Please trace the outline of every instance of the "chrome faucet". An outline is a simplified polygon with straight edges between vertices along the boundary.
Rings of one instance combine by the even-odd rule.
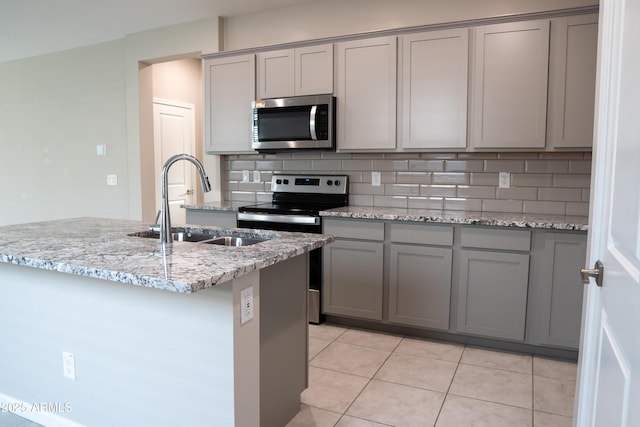
[[[185,160],[189,161],[195,165],[198,171],[201,184],[203,191],[207,192],[211,191],[211,185],[202,165],[195,157],[187,154],[178,154],[169,158],[165,163],[162,170],[161,181],[161,186],[162,202],[161,206],[160,241],[162,243],[173,243],[173,237],[171,231],[171,225],[168,195],[168,184],[167,186],[169,168],[176,162],[180,160]]]

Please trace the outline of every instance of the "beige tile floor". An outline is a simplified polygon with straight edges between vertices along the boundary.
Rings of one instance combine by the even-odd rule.
[[[309,360],[309,388],[303,392],[301,410],[286,427],[320,427],[329,426],[344,427],[417,426],[456,427],[460,426],[515,427],[558,427],[571,426],[576,375],[576,363],[523,354],[515,354],[456,344],[438,342],[322,324],[310,325]]]

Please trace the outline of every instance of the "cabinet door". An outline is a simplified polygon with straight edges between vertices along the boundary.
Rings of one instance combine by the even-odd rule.
[[[459,272],[460,276],[458,301],[457,328],[459,332],[520,341],[524,340],[529,266],[529,255],[525,254],[461,250],[459,256]]]
[[[333,93],[333,61],[334,57],[333,48],[333,44],[326,44],[321,45],[296,48],[294,54],[295,58],[295,86],[294,91],[295,95],[304,95],[329,94]]]
[[[207,152],[216,153],[241,153],[254,152],[251,148],[251,103],[255,98],[255,56],[252,54],[239,56],[210,59],[203,60],[205,93],[205,142]]]
[[[337,44],[336,73],[338,149],[342,151],[381,149],[394,150],[396,145],[396,37],[384,37],[340,43]]]
[[[547,144],[549,148],[588,148],[592,146],[593,135],[598,26],[598,15],[594,14],[551,19],[550,71],[549,80],[548,139]]]
[[[578,349],[579,345],[581,325],[581,316],[584,286],[581,282],[578,272],[585,262],[586,250],[586,234],[570,234],[550,233],[545,236],[542,261],[532,273],[535,278],[535,286],[539,288],[540,307],[533,315],[536,315],[535,324],[540,328],[538,344],[557,346]]]
[[[383,268],[383,243],[342,240],[338,240],[333,243],[323,247],[323,312],[329,314],[345,315],[375,320],[382,320]]]
[[[259,98],[272,98],[294,96],[294,49],[282,50],[258,53],[258,85],[257,83]]]
[[[401,85],[401,149],[466,148],[468,67],[468,28],[451,30],[436,31],[402,36]]]
[[[549,19],[484,26],[475,28],[474,57],[473,61],[471,114],[472,118],[470,133],[473,148],[545,148],[549,37]]]
[[[444,330],[448,330],[449,324],[452,260],[452,250],[447,248],[438,248],[419,246],[392,244],[390,254],[390,284],[389,307],[389,321],[403,324]]]

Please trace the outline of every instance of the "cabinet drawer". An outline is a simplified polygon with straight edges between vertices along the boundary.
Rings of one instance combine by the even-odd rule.
[[[452,246],[453,242],[453,226],[447,226],[423,224],[397,224],[395,223],[390,225],[391,241],[397,243],[409,243],[431,245]]]
[[[463,228],[461,231],[461,247],[467,247],[508,250],[521,251],[529,251],[531,244],[531,232],[527,230],[498,229],[492,228]]]
[[[384,223],[380,222],[357,221],[347,220],[342,220],[324,219],[323,229],[323,233],[336,236],[337,237],[357,239],[384,241]]]

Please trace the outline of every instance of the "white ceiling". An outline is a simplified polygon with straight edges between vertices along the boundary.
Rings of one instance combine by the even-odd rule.
[[[0,62],[64,50],[122,38],[126,35],[155,28],[218,16],[232,16],[304,3],[312,0],[0,0]]]

